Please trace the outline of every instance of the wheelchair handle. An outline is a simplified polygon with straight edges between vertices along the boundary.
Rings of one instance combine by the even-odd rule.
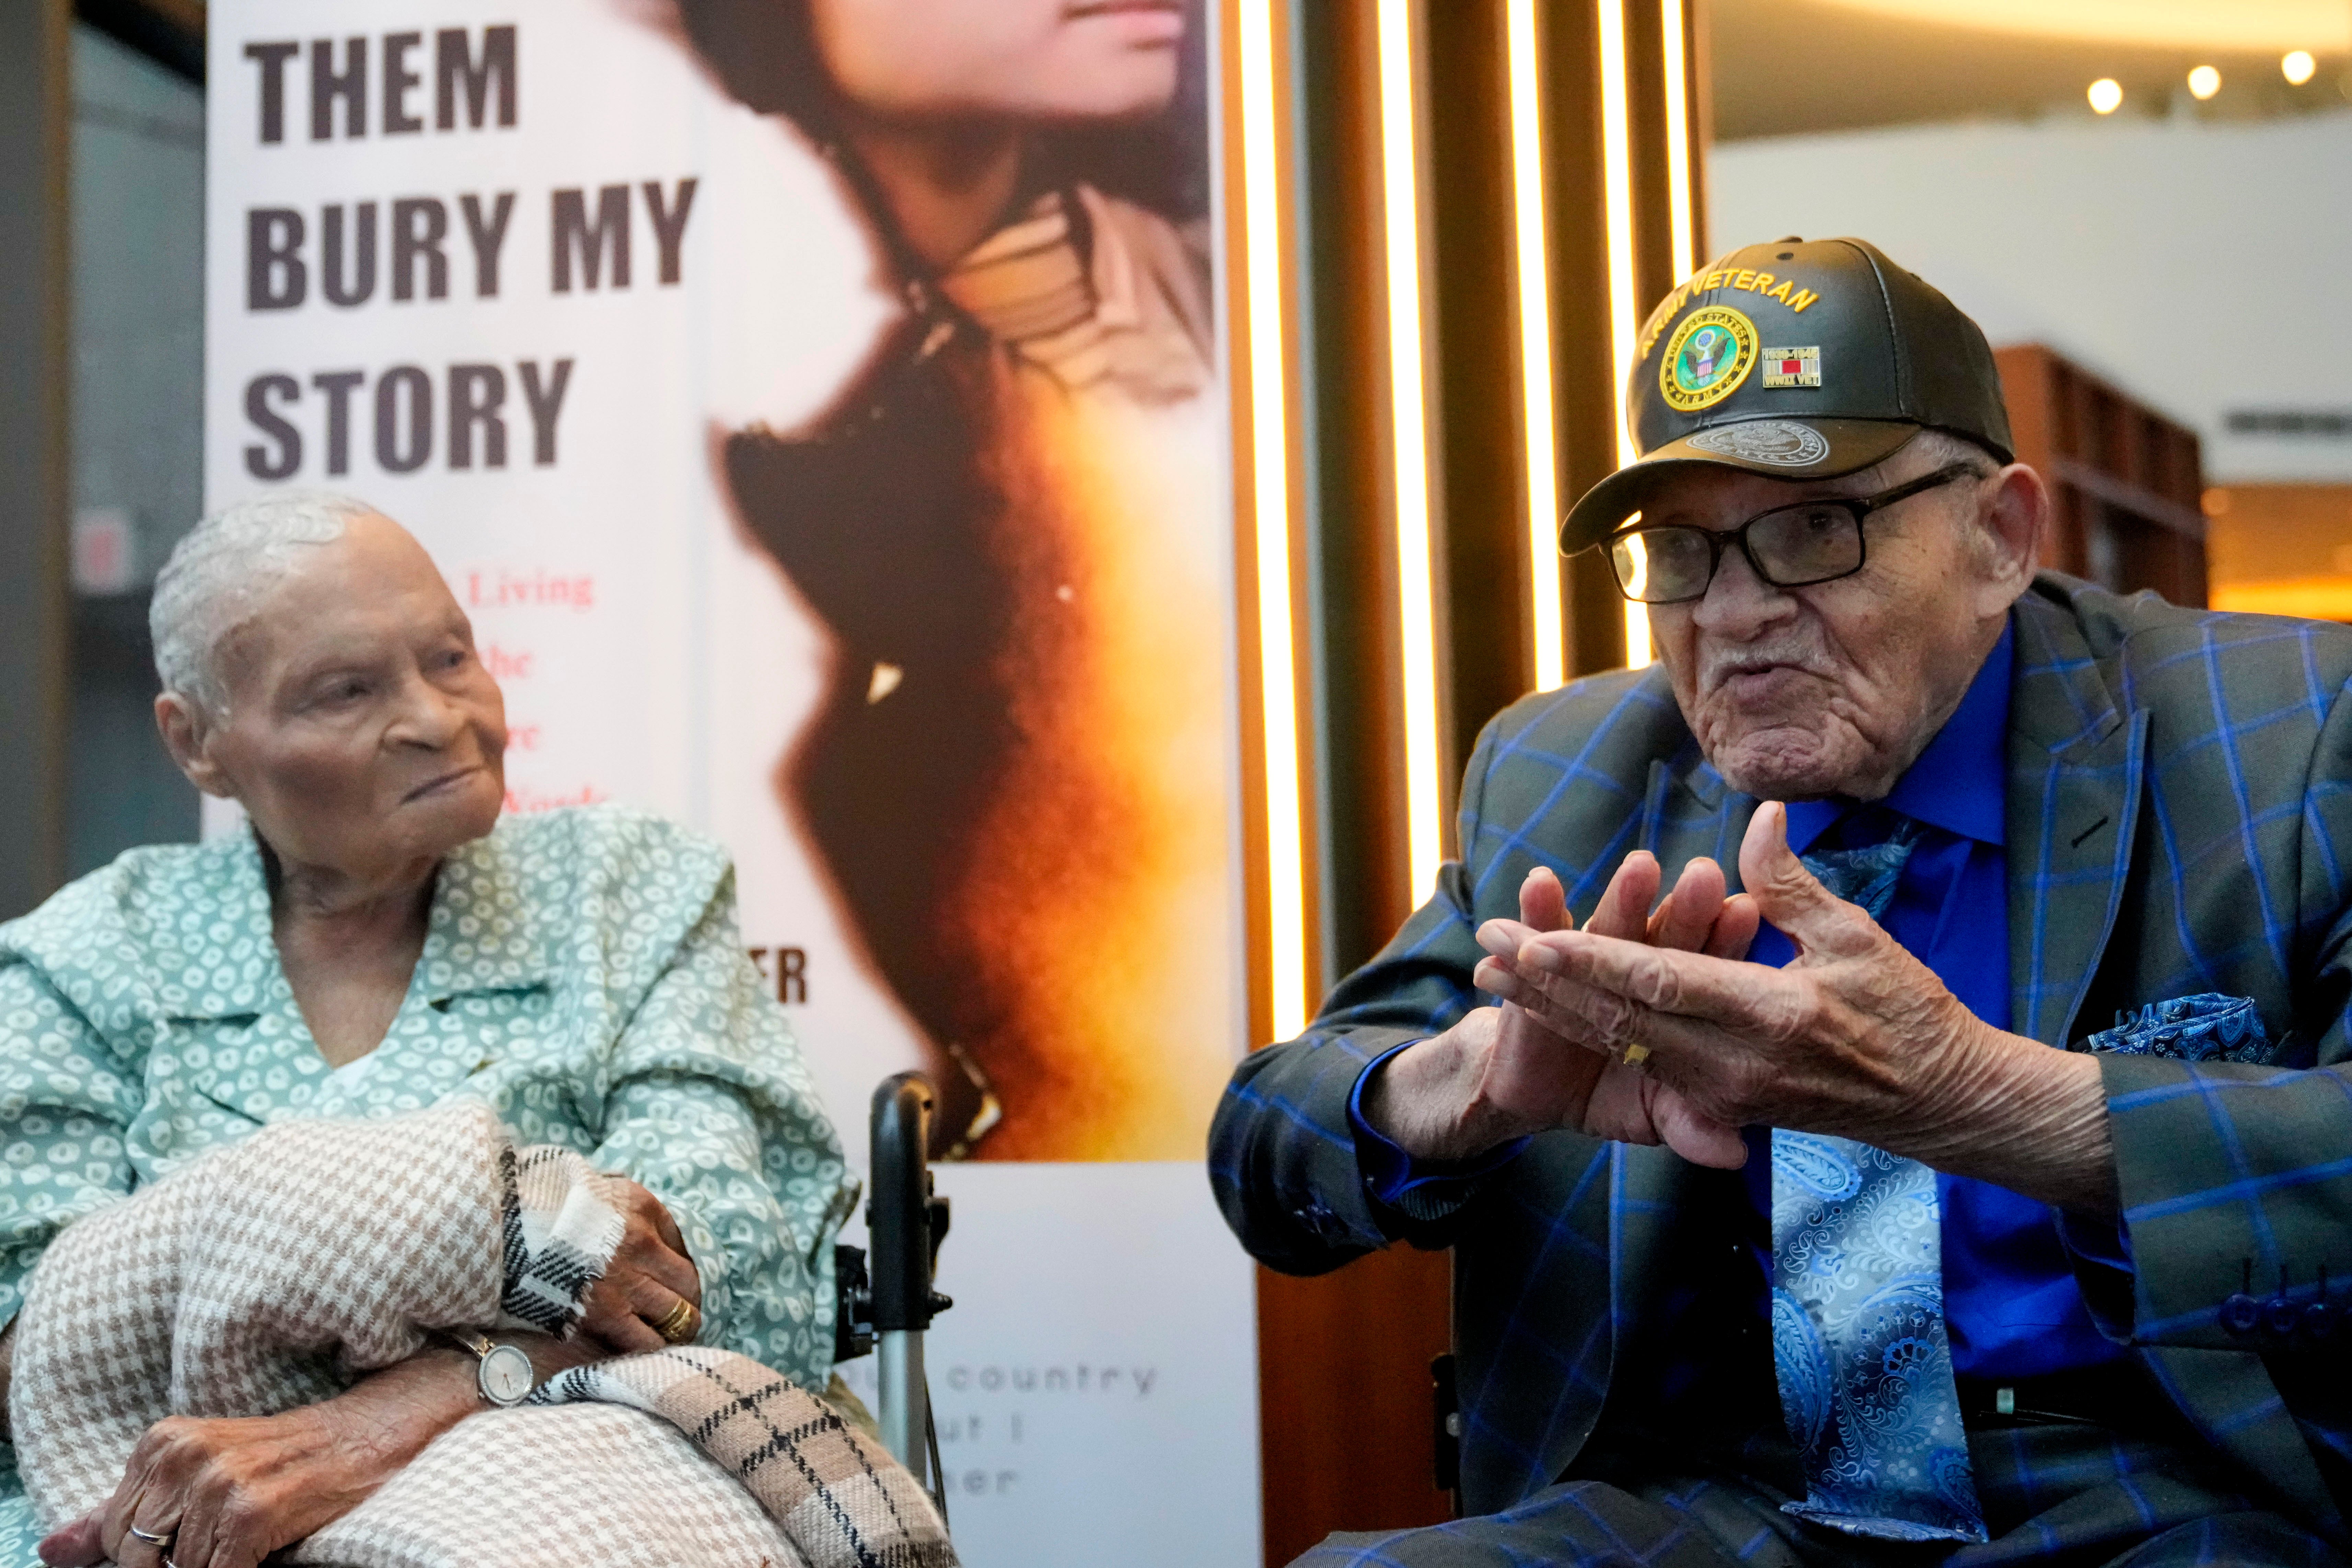
[[[871,1255],[863,1326],[878,1354],[877,1417],[882,1441],[946,1511],[924,1365],[924,1336],[934,1316],[952,1303],[931,1289],[939,1247],[948,1229],[949,1200],[935,1194],[927,1157],[936,1098],[929,1081],[919,1072],[904,1072],[884,1080],[873,1097],[869,1130],[870,1200],[867,1214]]]
[[[936,1097],[928,1078],[911,1070],[895,1075],[878,1087],[872,1100],[869,1147],[871,1194],[868,1219],[871,1246],[871,1328],[877,1332],[927,1330],[936,1313],[950,1303],[931,1289],[938,1247],[948,1228],[948,1203],[935,1194],[927,1156]]]

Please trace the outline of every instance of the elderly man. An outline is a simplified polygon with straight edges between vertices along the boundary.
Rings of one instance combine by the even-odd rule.
[[[1645,326],[1628,410],[1644,456],[1584,496],[1563,525],[1564,549],[1604,544],[1625,595],[1647,605],[1662,663],[1526,699],[1490,723],[1467,769],[1457,862],[1388,949],[1339,988],[1308,1034],[1242,1064],[1212,1134],[1217,1195],[1251,1252],[1277,1269],[1313,1274],[1399,1238],[1454,1248],[1464,1499],[1474,1518],[1432,1531],[1332,1539],[1308,1560],[1335,1564],[2341,1562],[2352,1440],[2339,1321],[2352,1260],[2352,1085],[2345,1022],[2352,859],[2352,635],[2326,626],[2183,610],[2033,570],[2049,501],[2041,478],[2014,462],[1996,373],[1982,334],[1939,294],[1863,242],[1789,240],[1730,255],[1669,297]]]

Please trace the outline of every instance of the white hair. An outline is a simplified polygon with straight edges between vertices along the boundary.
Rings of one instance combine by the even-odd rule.
[[[299,551],[340,540],[354,520],[376,514],[376,509],[348,496],[321,491],[291,491],[239,502],[203,520],[175,545],[155,581],[149,617],[156,667],[164,691],[182,698],[215,721],[227,717],[228,693],[220,663],[221,649],[230,634],[246,622],[260,595],[295,565]]]
[[[2002,465],[1999,456],[1971,437],[1937,427],[1925,427],[1897,452],[1916,451],[1927,458],[1931,470],[1958,464],[1968,465],[1973,481],[1979,482],[1999,472]],[[2000,542],[1979,516],[1975,516],[1964,531],[1963,544],[1973,562],[1979,567],[1989,569],[1998,563]]]
[[[1928,457],[1934,466],[1938,468],[1963,462],[1970,464],[1980,479],[1999,470],[2002,460],[1981,443],[1958,433],[1933,426],[1923,428],[1899,450],[1916,450]]]

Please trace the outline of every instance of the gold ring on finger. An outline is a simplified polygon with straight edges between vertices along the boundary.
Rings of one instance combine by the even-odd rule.
[[[1639,1043],[1627,1045],[1620,1058],[1624,1066],[1641,1069],[1652,1055],[1650,1047]]]
[[[690,1342],[699,1331],[701,1315],[698,1309],[690,1301],[681,1297],[674,1308],[651,1326],[667,1342],[674,1345]]]

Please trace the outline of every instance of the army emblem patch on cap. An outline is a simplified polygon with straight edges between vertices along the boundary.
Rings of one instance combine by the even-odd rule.
[[[1743,313],[1728,307],[1710,306],[1693,311],[1677,326],[1664,351],[1660,368],[1661,391],[1667,404],[1679,412],[1691,413],[1706,408],[1727,397],[1741,384],[1756,363],[1758,339],[1754,325]]]
[[[1759,420],[1718,426],[1686,437],[1689,446],[1752,462],[1780,467],[1804,467],[1821,462],[1829,456],[1828,441],[1811,426],[1790,420]]]
[[[1762,385],[1767,388],[1817,387],[1822,385],[1820,362],[1821,351],[1818,346],[1785,348],[1765,348],[1759,356],[1762,366]]]

